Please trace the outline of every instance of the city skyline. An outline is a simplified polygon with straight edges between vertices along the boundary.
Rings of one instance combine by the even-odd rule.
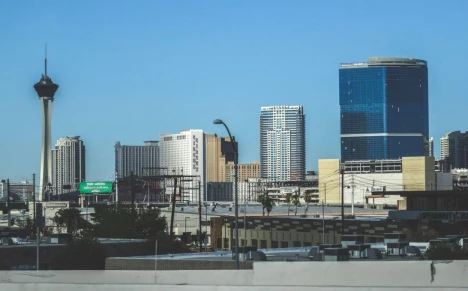
[[[4,135],[5,142],[0,147],[5,156],[0,167],[0,175],[18,181],[39,173],[40,153],[39,112],[32,85],[42,71],[43,43],[48,42],[50,65],[54,81],[61,85],[56,97],[61,99],[55,106],[52,139],[73,134],[80,135],[87,142],[89,166],[88,178],[94,180],[108,180],[114,177],[114,143],[119,140],[126,144],[139,144],[141,140],[157,139],[159,132],[177,132],[184,128],[201,128],[205,131],[222,135],[221,129],[211,124],[213,119],[221,118],[228,124],[239,142],[239,161],[246,163],[259,159],[257,120],[258,108],[262,106],[301,104],[307,113],[307,170],[317,169],[317,159],[339,157],[338,63],[363,60],[369,55],[415,57],[429,61],[429,97],[430,135],[437,140],[449,131],[466,129],[457,125],[463,124],[466,86],[463,80],[463,53],[468,47],[467,43],[458,37],[466,27],[462,13],[468,5],[463,1],[453,1],[445,15],[439,16],[439,6],[428,3],[422,7],[417,3],[397,2],[385,16],[368,13],[381,6],[370,8],[363,4],[300,3],[296,6],[276,3],[268,5],[259,3],[233,5],[213,2],[205,7],[190,3],[185,7],[147,2],[134,7],[112,6],[114,15],[128,15],[134,22],[124,24],[103,12],[109,7],[97,3],[89,10],[90,2],[75,6],[30,4],[27,8],[15,3],[8,3],[3,11],[13,11],[1,18],[0,23],[6,27],[5,41],[11,45],[1,49],[8,56],[0,69],[0,76],[7,85],[4,94],[5,106],[10,108],[0,116],[0,123],[9,125]],[[43,29],[49,32],[46,38],[32,29],[36,13],[44,15]],[[429,17],[441,17],[441,22],[437,25],[423,20]],[[344,22],[349,13],[367,16]],[[119,41],[122,31],[132,31],[124,42]],[[391,21],[393,12],[400,14],[401,22]],[[190,21],[187,12],[195,9],[194,19]],[[434,151],[437,157],[441,146],[436,142]],[[399,3],[409,9],[403,12],[398,9]],[[385,30],[385,37],[373,38]],[[342,49],[342,43],[347,43],[346,51]],[[245,19],[239,24],[237,16]],[[25,36],[18,41],[17,35]]]

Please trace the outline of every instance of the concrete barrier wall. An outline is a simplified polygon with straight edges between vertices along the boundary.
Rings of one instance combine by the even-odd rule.
[[[197,260],[158,260],[157,262],[153,259],[141,259],[119,258],[107,258],[105,264],[105,269],[108,270],[235,270],[235,261],[219,261]],[[240,261],[240,269],[253,269],[253,261]]]
[[[7,287],[9,291],[61,291],[65,290],[70,291],[125,291],[129,290],[136,291],[151,291],[158,290],[183,291],[233,291],[233,286],[209,286],[169,285],[154,288],[156,286],[146,285],[138,285],[134,286],[110,284],[102,285],[81,285],[59,284],[33,284],[27,285],[11,284]],[[355,291],[361,291],[364,289],[357,287],[333,287],[329,288],[309,286],[239,286],[234,289],[237,291],[312,291],[332,290]],[[365,288],[366,291],[395,291],[395,288],[387,287],[375,287],[371,288]],[[466,288],[450,288],[449,291],[459,291],[466,290]],[[421,288],[417,290],[441,290],[436,288]]]
[[[293,262],[289,263],[279,262],[259,262],[254,264],[254,278],[253,285],[268,286],[275,286],[284,284],[289,285],[295,284],[301,286],[380,287],[398,287],[402,288],[421,287],[463,287],[468,288],[468,261],[392,261],[388,262],[368,261],[361,261],[357,262]]]
[[[206,291],[217,290],[232,290],[232,286],[239,290],[307,290],[314,290],[323,290],[326,286],[336,290],[359,290],[364,287],[368,290],[386,290],[398,288],[403,291],[416,286],[424,290],[431,288],[453,288],[463,290],[468,289],[468,261],[458,261],[436,262],[427,261],[405,262],[381,262],[369,261],[367,262],[262,262],[254,263],[254,270],[229,270],[207,271],[202,270],[184,271],[57,271],[0,272],[0,290],[37,290],[78,290],[82,291],[87,290],[99,291],[104,290],[149,290],[156,285],[163,285],[165,290],[202,290]]]
[[[65,290],[70,291],[125,291],[129,290],[136,291],[150,291],[161,290],[159,289],[155,289],[155,286],[145,285],[140,285],[134,286],[110,284],[106,285],[80,285],[58,284],[32,284],[28,285],[10,284],[7,288],[8,291],[61,291]],[[325,289],[322,287],[290,286],[239,286],[234,290],[239,291],[318,291],[327,290],[362,291],[362,288],[352,287],[334,287]],[[162,290],[179,291],[233,291],[232,286],[193,286],[185,285],[181,286],[167,285],[168,286],[158,287]],[[395,288],[375,287],[373,288],[365,288],[366,291],[395,291]],[[466,288],[450,288],[450,291],[459,291],[466,290]],[[435,288],[425,289],[427,288],[422,288],[417,291],[426,290],[441,290]]]
[[[222,270],[209,272],[204,270],[196,271],[183,271],[178,271],[76,271],[26,271],[20,272],[12,271],[0,272],[0,290],[5,290],[2,284],[7,283],[16,283],[29,284],[33,283],[46,284],[80,284],[103,285],[109,285],[122,284],[134,286],[139,285],[208,285],[224,285],[228,286],[251,285],[253,281],[253,270]]]

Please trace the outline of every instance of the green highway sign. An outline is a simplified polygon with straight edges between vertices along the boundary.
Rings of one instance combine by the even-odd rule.
[[[112,193],[112,188],[113,182],[109,181],[105,181],[103,182],[81,182],[80,185],[80,194],[108,194]]]

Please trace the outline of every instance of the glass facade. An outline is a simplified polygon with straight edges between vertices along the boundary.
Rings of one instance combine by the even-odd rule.
[[[381,65],[360,64],[341,66],[339,72],[339,83],[341,126],[341,161],[360,160],[397,159],[407,156],[424,156],[429,133],[428,122],[428,88],[427,67],[425,63],[416,65],[397,64]]]

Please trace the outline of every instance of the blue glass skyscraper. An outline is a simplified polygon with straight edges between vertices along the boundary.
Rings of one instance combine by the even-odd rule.
[[[427,61],[409,58],[391,58],[369,57],[367,63],[348,63],[340,65],[339,74],[339,87],[341,122],[341,158],[342,162],[354,160],[366,160],[397,159],[409,156],[425,156],[428,152],[429,129],[428,116],[428,76]]]

